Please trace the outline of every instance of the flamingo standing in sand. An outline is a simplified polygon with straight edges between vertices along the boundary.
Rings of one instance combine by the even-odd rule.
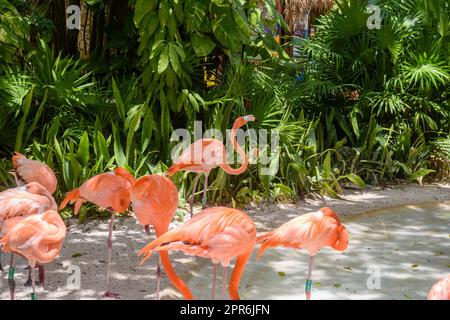
[[[208,177],[211,170],[219,166],[229,174],[236,175],[240,174],[246,170],[248,162],[245,152],[238,143],[236,137],[236,131],[250,121],[255,121],[255,117],[251,115],[239,117],[235,120],[232,128],[230,137],[232,141],[235,150],[243,160],[242,165],[238,168],[233,168],[228,165],[226,157],[227,156],[225,148],[222,142],[216,139],[200,139],[188,146],[181,155],[167,171],[167,175],[170,176],[181,170],[198,173],[193,182],[193,187],[191,196],[189,200],[191,218],[193,214],[193,205],[197,184],[201,174],[203,173],[205,177],[202,201],[203,208],[206,204],[207,199],[206,195],[208,182]]]
[[[188,221],[182,226],[167,232],[141,249],[138,255],[143,256],[141,264],[148,259],[154,251],[179,250],[189,254],[212,259],[213,263],[221,263],[224,269],[224,276],[222,279],[222,298],[225,300],[227,271],[231,260],[235,257],[237,257],[236,263],[229,284],[229,294],[232,300],[240,300],[238,292],[239,283],[247,262],[251,254],[256,243],[256,229],[252,220],[243,212],[237,209],[222,207],[212,207],[203,210]]]
[[[150,236],[149,226],[153,226],[157,237],[159,237],[168,231],[170,223],[178,207],[178,190],[172,181],[164,176],[156,175],[147,175],[138,179],[134,185],[131,192],[131,200],[134,213],[139,223],[144,226],[146,233]],[[172,283],[183,295],[184,299],[189,300],[193,298],[192,294],[186,284],[180,279],[171,265],[167,251],[159,251],[160,259],[157,264],[157,288],[156,299],[159,300],[160,283],[161,275],[160,264],[162,264],[167,275]]]
[[[261,246],[257,256],[257,260],[267,248],[281,246],[302,249],[306,249],[309,253],[309,269],[305,289],[307,300],[310,300],[311,296],[312,272],[314,257],[321,248],[329,246],[339,251],[345,251],[348,245],[348,233],[345,227],[341,224],[337,215],[331,208],[322,208],[314,213],[305,214],[295,218],[287,222],[276,229],[262,235],[258,236],[257,241]]]
[[[15,225],[28,216],[39,214],[51,209],[52,210],[57,210],[57,205],[54,199],[47,189],[36,182],[30,182],[23,186],[14,188],[8,189],[0,193],[0,236],[6,235]],[[15,259],[14,252],[12,252],[10,265],[8,273],[8,281],[11,297],[14,300],[15,280],[14,282],[15,264]],[[45,274],[43,266],[38,265],[39,269],[39,279],[42,286],[44,285],[45,278]],[[31,278],[31,268],[29,276]]]
[[[56,191],[57,183],[57,179],[55,174],[51,168],[46,164],[36,160],[32,160],[28,159],[22,154],[18,152],[14,152],[12,158],[12,162],[14,170],[10,173],[14,176],[15,182],[17,187],[22,186],[30,182],[36,182],[40,184],[48,190],[52,194]],[[44,271],[44,268],[38,264],[37,266],[39,269],[40,279]],[[31,270],[30,270],[28,278],[26,285],[31,284]],[[11,262],[13,258],[14,253],[11,253]],[[2,270],[1,263],[0,264],[0,270]]]
[[[113,172],[103,173],[95,176],[86,181],[82,186],[69,192],[61,204],[59,209],[63,209],[69,203],[75,202],[74,213],[76,216],[83,202],[91,202],[100,207],[105,208],[111,212],[111,217],[109,225],[109,233],[107,241],[108,252],[107,261],[106,290],[104,294],[105,297],[118,297],[119,295],[110,291],[110,268],[112,253],[112,238],[113,222],[115,213],[121,213],[127,210],[130,204],[131,195],[130,195],[132,187],[135,182],[135,178],[124,168],[118,167]]]
[[[430,300],[450,300],[450,275],[448,275],[442,279],[435,284],[433,286],[430,290],[427,299]]]
[[[56,258],[63,244],[66,234],[66,226],[57,211],[49,210],[43,213],[30,215],[19,222],[0,240],[0,244],[5,252],[12,252],[24,256],[28,261],[30,266],[32,282],[32,290],[31,299],[36,301],[35,286],[35,274],[34,269],[37,263],[44,264],[51,262]]]

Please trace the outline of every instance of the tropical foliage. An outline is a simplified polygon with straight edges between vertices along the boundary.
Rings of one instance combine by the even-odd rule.
[[[208,197],[212,202],[238,205],[265,199],[287,201],[310,194],[326,194],[338,196],[343,187],[358,187],[400,179],[418,181],[447,178],[450,170],[450,69],[450,8],[446,0],[427,1],[423,0],[377,1],[383,14],[381,29],[368,29],[366,23],[369,14],[364,3],[356,0],[337,1],[332,11],[318,19],[314,36],[301,45],[301,58],[289,58],[285,52],[290,45],[287,37],[281,46],[272,37],[277,24],[289,32],[273,1],[207,0],[131,0],[127,3],[97,0],[81,1],[83,13],[93,21],[78,31],[64,31],[64,6],[48,6],[45,1],[0,1],[0,181],[3,188],[13,183],[9,176],[11,151],[18,150],[47,163],[56,171],[59,182],[59,197],[91,176],[117,166],[125,166],[136,175],[164,171],[171,163],[170,153],[177,142],[169,139],[176,128],[194,129],[194,120],[202,120],[203,129],[216,128],[224,132],[236,117],[245,114],[254,114],[259,121],[248,127],[278,132],[280,145],[261,151],[259,160],[240,176],[230,176],[218,169],[212,173]],[[174,178],[182,195],[189,193],[193,176],[179,172]],[[91,41],[80,45],[76,32]],[[265,168],[274,169],[271,175],[262,174]],[[259,57],[257,64],[246,57]]]

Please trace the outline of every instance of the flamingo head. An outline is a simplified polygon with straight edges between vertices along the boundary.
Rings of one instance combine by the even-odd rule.
[[[247,115],[242,117],[243,119],[246,123],[251,121],[255,121],[257,119],[252,115]]]
[[[251,121],[255,121],[257,119],[252,115],[245,115],[247,116],[238,117],[235,121],[233,127],[234,128],[236,129],[241,127],[246,124],[246,123]]]
[[[340,251],[344,251],[347,249],[349,241],[349,237],[347,229],[342,225],[339,225],[337,228],[338,238],[336,242],[333,247],[337,250]]]

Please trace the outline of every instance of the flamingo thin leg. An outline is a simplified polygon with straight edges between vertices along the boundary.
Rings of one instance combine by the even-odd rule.
[[[31,273],[32,287],[31,300],[37,300],[36,294],[35,291],[35,270],[34,266],[30,266]]]
[[[161,260],[160,256],[159,256],[156,269],[157,281],[157,287],[156,296],[156,300],[160,300],[160,292],[161,274]]]
[[[202,208],[205,208],[207,200],[207,193],[208,181],[208,177],[209,173],[205,173],[205,178],[203,194],[202,199]]]
[[[217,277],[218,263],[214,263],[213,266],[213,274],[212,289],[211,300],[215,300],[216,288]]]
[[[31,267],[29,266],[27,267],[28,271],[28,277],[25,283],[24,284],[25,287],[30,287],[32,285],[31,272]]]
[[[158,261],[156,270],[157,280],[157,288],[155,300],[160,300],[160,291],[161,273],[161,259],[159,255],[159,259]],[[149,240],[151,238],[150,233],[150,229],[149,225],[147,225],[143,228],[145,228],[145,231],[148,236]]]
[[[224,266],[223,268],[222,281],[222,300],[225,300],[226,298],[226,286],[228,275],[228,266]]]
[[[14,300],[15,296],[15,282],[14,278],[15,268],[15,257],[14,253],[11,253],[11,257],[10,266],[8,272],[8,284],[10,292],[10,299],[13,300]]]
[[[114,293],[110,292],[110,269],[112,254],[112,233],[113,229],[114,213],[115,212],[111,211],[111,217],[109,225],[109,233],[107,241],[108,254],[107,259],[107,264],[106,285],[106,290],[104,294],[105,297],[119,297],[119,295]]]
[[[189,199],[190,209],[190,213],[192,219],[193,213],[193,207],[195,195],[196,190],[199,178],[200,178],[200,174],[197,174],[195,178],[194,177],[192,193]]]
[[[44,265],[38,264],[37,267],[38,265],[39,275],[39,282],[41,287],[45,289],[44,287],[45,279],[45,272]]]
[[[36,285],[40,285],[41,286],[44,288],[45,275],[45,270],[43,265],[37,263],[36,266],[38,268],[39,272],[39,281],[35,282]],[[32,282],[31,275],[31,267],[28,267],[28,276],[27,280],[24,285],[26,287],[27,287],[31,286]]]
[[[311,280],[313,264],[314,262],[314,256],[309,256],[309,269],[306,283],[305,287],[306,299],[309,300],[311,299],[311,290],[312,280]]]

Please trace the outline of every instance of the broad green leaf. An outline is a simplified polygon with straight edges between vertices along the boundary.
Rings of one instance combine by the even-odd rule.
[[[276,152],[276,155],[271,157],[270,162],[270,164],[267,172],[266,173],[268,176],[268,182],[270,183],[275,177],[279,170],[280,164],[279,166],[280,158],[280,152]]]
[[[184,16],[183,7],[184,1],[180,0],[173,0],[173,6],[172,6],[174,10],[175,15],[178,21],[180,21],[180,22],[184,20]]]
[[[195,31],[199,30],[205,16],[208,5],[209,0],[187,0],[185,6],[185,13],[187,29],[187,32]]]
[[[188,96],[189,102],[190,100],[191,105],[195,110],[195,111],[199,112],[199,106],[197,101],[194,95],[189,93]]]
[[[431,173],[435,172],[435,170],[423,168],[421,168],[410,175],[409,180],[411,181],[418,180],[422,178]]]
[[[167,68],[169,64],[169,47],[166,45],[162,51],[159,58],[158,69],[158,74],[162,74]]]
[[[239,33],[232,18],[229,14],[225,14],[215,19],[212,26],[214,34],[221,44],[227,49],[234,51],[238,51],[241,45],[240,40],[235,36]]]
[[[182,108],[182,107],[186,102],[187,96],[188,98],[189,91],[186,89],[182,89],[180,94],[178,96],[176,106],[176,112],[180,112]]]
[[[87,167],[89,160],[89,138],[87,133],[86,130],[83,134],[78,147],[77,156],[81,163],[82,167]]]
[[[395,162],[395,166],[396,165],[402,168],[405,174],[407,175],[411,175],[412,170],[411,169],[407,164],[400,162],[396,161],[398,162]]]
[[[141,110],[134,115],[134,116],[129,126],[127,136],[126,155],[128,159],[130,158],[131,150],[132,145],[135,132],[138,130],[140,124],[141,116]]]
[[[74,188],[77,183],[78,185],[78,180],[80,179],[83,169],[82,165],[78,162],[75,156],[75,155],[70,153],[68,155],[70,162],[70,175],[69,173],[71,183]]]
[[[125,106],[124,106],[122,98],[119,90],[117,86],[116,82],[114,78],[112,78],[112,84],[114,96],[116,104],[117,111],[121,119],[124,121],[126,120]]]
[[[197,101],[204,107],[205,107],[205,102],[201,96],[197,93],[193,93],[194,96]]]
[[[171,43],[169,45],[169,51],[170,62],[174,71],[178,73],[180,68],[180,65],[178,56],[177,51],[175,48],[176,44],[175,45]]]
[[[151,139],[154,126],[154,122],[152,110],[151,109],[147,107],[145,113],[144,119],[143,120],[143,124],[141,142],[141,153],[144,153],[150,144]]]
[[[323,163],[323,178],[327,179],[331,178],[331,152],[329,151],[326,156]]]
[[[109,161],[110,157],[108,150],[108,145],[103,135],[99,130],[97,133],[97,138],[100,151],[101,154],[106,161]]]
[[[56,117],[51,124],[50,128],[47,132],[46,136],[46,140],[49,141],[54,137],[55,137],[59,130],[60,124],[60,117]]]
[[[182,63],[184,61],[186,57],[183,47],[177,44],[174,44],[173,48],[176,50],[179,57]]]
[[[148,47],[150,38],[154,33],[157,29],[159,25],[159,18],[157,13],[156,12],[152,12],[144,18],[143,25],[144,25],[140,30],[139,34],[140,36],[140,40],[139,38],[140,44],[138,50],[138,54],[141,55],[144,50]]]
[[[160,0],[159,7],[159,17],[160,25],[164,28],[167,24],[169,17],[169,5],[167,0]]]
[[[196,32],[195,32],[191,34],[191,40],[193,48],[197,56],[200,57],[206,56],[210,54],[216,46],[214,42],[208,37]]]
[[[87,5],[92,6],[98,3],[100,3],[104,1],[102,0],[85,0],[86,4],[89,4]]]
[[[351,124],[354,132],[357,138],[359,138],[360,134],[359,126],[358,124],[358,120],[356,114],[352,114],[350,115],[351,119]]]
[[[261,18],[261,10],[257,8],[253,9],[251,9],[249,13],[249,21],[252,26],[255,26],[260,22]]]
[[[127,164],[127,160],[125,154],[124,154],[120,138],[120,136],[116,125],[113,121],[112,126],[113,130],[114,148],[114,153],[116,162],[118,166],[123,166]]]
[[[29,113],[32,100],[34,87],[32,87],[28,94],[26,96],[23,103],[23,114],[21,118],[19,126],[17,131],[15,145],[15,149],[16,151],[20,151],[22,146],[24,130],[25,130],[26,120],[28,116]]]
[[[161,135],[164,139],[168,137],[169,136],[170,122],[169,107],[166,100],[165,95],[163,91],[160,92],[161,112]]]
[[[176,18],[171,9],[168,18],[168,39],[172,40],[176,38],[179,35],[177,27]]]
[[[135,5],[134,16],[134,22],[137,28],[138,26],[139,28],[140,23],[144,17],[147,13],[152,11],[156,8],[157,2],[157,0],[137,0]]]
[[[27,134],[25,138],[24,143],[27,143],[29,140],[37,124],[41,117],[44,110],[45,104],[47,100],[48,94],[48,90],[46,90],[44,96],[40,105],[37,111],[34,116],[33,122],[32,122],[31,126],[29,126],[27,130]]]
[[[362,188],[366,187],[365,186],[365,182],[357,175],[353,173],[346,175],[345,177],[353,183],[357,185]]]
[[[241,32],[246,36],[244,37],[249,37],[250,35],[250,30],[248,25],[246,16],[242,6],[233,6],[232,9],[234,21],[235,21],[237,26]]]
[[[59,143],[56,137],[56,136],[53,137],[54,143],[54,148],[57,159],[60,165],[61,169],[63,169],[63,165],[64,161],[63,155],[60,144]]]

